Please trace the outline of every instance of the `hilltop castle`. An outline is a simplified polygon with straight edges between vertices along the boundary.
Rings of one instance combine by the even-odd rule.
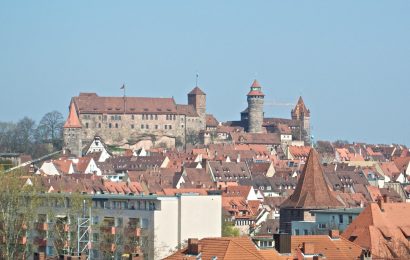
[[[161,145],[168,147],[185,144],[190,136],[197,137],[201,131],[207,130],[207,119],[214,116],[206,114],[206,95],[197,85],[187,96],[188,104],[177,104],[173,98],[121,97],[102,97],[94,93],[81,93],[77,96],[72,98],[69,107],[69,114],[63,130],[64,145],[73,155],[82,156],[82,148],[93,140],[94,136],[100,136],[108,145],[132,145],[137,143],[144,146]],[[310,112],[306,107],[301,96],[295,107],[291,112],[291,119],[275,118],[264,118],[264,96],[261,85],[255,79],[247,96],[248,107],[241,114],[241,120],[228,122],[225,125],[240,126],[250,133],[280,133],[282,126],[300,133],[300,140],[310,135]]]

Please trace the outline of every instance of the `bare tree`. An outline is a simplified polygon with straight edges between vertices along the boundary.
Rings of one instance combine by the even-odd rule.
[[[43,139],[41,140],[44,142],[50,142],[54,144],[57,140],[61,140],[62,134],[63,123],[64,123],[62,114],[60,112],[56,111],[52,111],[45,114],[42,118],[37,129],[38,131],[39,137]]]

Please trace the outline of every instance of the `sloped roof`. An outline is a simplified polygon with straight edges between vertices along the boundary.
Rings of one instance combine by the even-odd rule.
[[[305,104],[302,97],[300,96],[297,103],[295,107],[291,112],[292,113],[292,117],[296,117],[302,115],[300,114],[304,114],[306,116],[310,116],[310,110],[306,108]]]
[[[291,236],[291,248],[293,251],[294,255],[296,255],[297,250],[303,246],[303,243],[309,243],[314,245],[314,254],[322,254],[325,259],[340,260],[346,260],[357,259],[361,256],[362,249],[361,247],[349,241],[344,238],[332,239],[326,235],[305,235],[301,236]]]
[[[262,256],[259,251],[251,240],[247,237],[224,237],[220,238],[205,238],[198,241],[201,248],[200,252],[201,254],[201,259],[206,260],[210,260],[214,257],[217,257],[218,260],[230,260],[245,259],[252,260],[256,259],[260,260],[267,259]],[[188,254],[188,248],[180,250],[164,259],[169,260],[174,260],[191,259],[195,259],[198,257],[196,256]]]
[[[68,117],[64,125],[64,128],[80,128],[82,127],[77,114],[74,102],[71,102],[70,106],[69,113]]]
[[[197,85],[195,88],[191,90],[188,94],[191,95],[206,95]]]
[[[215,117],[213,116],[215,115],[210,114],[206,114],[206,126],[209,127],[216,127],[220,124],[219,123]]]
[[[250,92],[246,95],[249,96],[264,96],[263,92],[261,90],[261,86],[259,82],[255,79],[252,84],[250,88],[251,88]]]
[[[373,256],[399,260],[398,256],[402,257],[401,259],[410,259],[408,239],[406,238],[410,236],[410,224],[408,220],[410,219],[410,203],[388,203],[380,202],[380,206],[376,203],[371,203],[347,228],[342,235],[343,237],[352,241],[363,248],[371,250]]]
[[[311,148],[308,159],[294,192],[286,201],[282,203],[281,208],[305,208],[310,209],[333,208],[341,207],[344,205],[336,199],[329,188],[326,182],[323,170],[319,161],[319,156],[315,149]]]
[[[178,114],[183,115],[185,115],[189,117],[198,117],[198,116],[197,112],[193,106],[188,104],[189,105],[181,105],[177,104],[176,106]]]
[[[115,114],[126,113],[133,114],[137,113],[144,114],[176,114],[177,112],[176,104],[173,98],[162,98],[140,97],[101,97],[94,93],[80,93],[80,95],[73,98],[78,113],[100,113]]]

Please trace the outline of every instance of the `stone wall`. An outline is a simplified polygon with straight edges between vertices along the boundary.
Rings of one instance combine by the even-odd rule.
[[[253,133],[261,133],[262,131],[263,117],[263,107],[264,101],[263,96],[249,96],[248,99],[248,121],[249,123],[248,128],[248,132]]]

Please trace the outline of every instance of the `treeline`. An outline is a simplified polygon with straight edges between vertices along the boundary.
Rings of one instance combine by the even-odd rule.
[[[31,155],[33,158],[37,158],[41,156],[60,149],[62,148],[62,130],[64,122],[62,114],[57,111],[52,111],[44,115],[38,124],[32,118],[25,117],[17,122],[0,122],[0,153],[10,152],[11,153],[22,153]]]

